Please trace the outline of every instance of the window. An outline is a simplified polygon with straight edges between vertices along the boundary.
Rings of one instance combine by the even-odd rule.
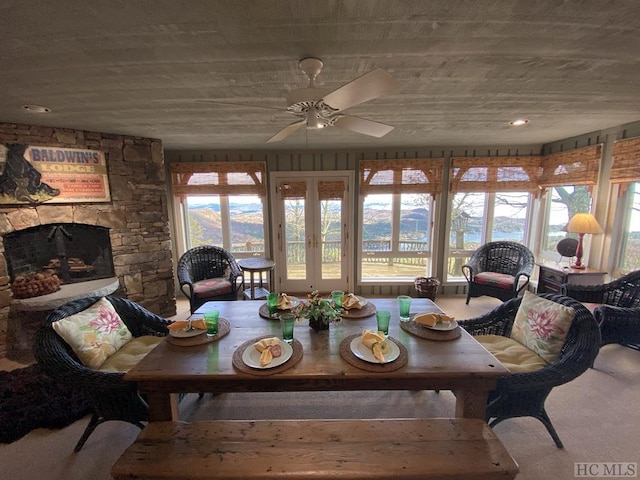
[[[201,163],[177,163],[171,165],[172,186],[180,216],[184,250],[201,245],[215,245],[223,247],[239,258],[255,255],[265,257],[265,207],[264,162],[235,162],[223,163],[203,162]]]
[[[619,245],[617,252],[617,269],[614,276],[619,276],[632,271],[640,269],[640,137],[616,141],[614,146],[610,179],[612,183],[619,184],[618,188],[612,191],[617,194],[617,203],[615,225],[622,225],[622,228],[613,233],[613,241]]]
[[[372,282],[388,280],[411,281],[416,277],[430,274],[432,253],[432,232],[434,205],[434,196],[440,193],[443,159],[402,160],[361,161],[360,166],[360,190],[361,246],[359,254],[360,278],[363,282]]]
[[[574,233],[567,233],[564,229],[571,218],[578,213],[586,213],[590,212],[591,202],[591,196],[588,187],[582,186],[567,185],[550,188],[546,194],[545,209],[543,228],[541,232],[541,239],[540,254],[550,260],[558,260],[558,254],[556,247],[559,241],[568,237],[577,239],[578,235]]]
[[[450,281],[459,281],[463,279],[461,266],[466,263],[473,252],[481,245],[489,241],[506,240],[527,244],[532,198],[532,193],[537,190],[540,157],[460,157],[451,159],[450,180],[452,193],[450,206],[449,239],[446,270],[446,278]]]
[[[602,151],[601,145],[563,152],[548,154],[543,157],[541,163],[542,169],[539,182],[542,189],[546,189],[542,202],[544,215],[543,226],[540,230],[540,247],[536,257],[555,261],[559,260],[556,246],[561,239],[569,237],[577,239],[577,234],[564,232],[564,228],[570,219],[577,213],[587,213],[591,211],[592,202],[591,191],[592,187],[596,185]]]

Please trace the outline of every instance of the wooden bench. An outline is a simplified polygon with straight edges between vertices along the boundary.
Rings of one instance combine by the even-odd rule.
[[[382,479],[386,480],[417,479],[514,479],[519,467],[486,423],[477,419],[454,418],[449,419],[294,420],[226,421],[206,421],[194,423],[170,422],[150,422],[113,467],[111,473],[115,480],[134,479],[298,479],[302,480],[325,479]]]

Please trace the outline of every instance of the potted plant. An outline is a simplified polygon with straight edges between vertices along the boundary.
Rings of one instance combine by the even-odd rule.
[[[309,319],[309,326],[316,331],[325,330],[329,329],[330,324],[341,321],[340,310],[335,308],[332,302],[322,298],[318,291],[316,290],[307,295],[307,301],[302,302],[292,310],[297,318],[305,318]]]

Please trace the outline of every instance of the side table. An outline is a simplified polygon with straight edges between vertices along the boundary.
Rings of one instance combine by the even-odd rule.
[[[258,299],[265,299],[269,291],[273,290],[273,271],[275,267],[275,262],[269,259],[263,258],[252,257],[236,260],[243,273],[243,282],[242,287],[245,298],[253,300]],[[264,287],[265,283],[263,274],[268,275],[268,289]],[[246,287],[246,274],[248,273],[250,277],[249,288]],[[255,274],[259,274],[259,281],[256,287]]]
[[[549,264],[539,263],[539,273],[537,293],[551,293],[562,294],[562,284],[566,283],[571,284],[582,285],[603,284],[606,273],[598,270],[588,268],[579,270],[555,264]]]

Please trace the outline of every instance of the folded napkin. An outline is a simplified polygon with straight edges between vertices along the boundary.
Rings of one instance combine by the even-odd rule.
[[[375,358],[380,362],[378,363],[385,363],[384,354],[388,353],[389,349],[386,338],[382,332],[378,332],[370,330],[364,330],[362,334],[362,338],[361,340],[362,344],[371,349]]]
[[[176,321],[170,324],[167,328],[171,330],[183,330],[189,326],[192,328],[197,329],[206,330],[207,328],[204,319],[194,319],[192,320],[182,320]]]
[[[358,309],[362,308],[362,306],[357,296],[351,293],[343,297],[342,306],[343,308],[348,310],[351,309]]]
[[[290,309],[292,306],[292,302],[288,295],[285,293],[281,293],[279,296],[277,306],[278,309],[283,310]]]
[[[271,338],[266,338],[254,343],[256,350],[261,353],[260,359],[259,360],[260,366],[264,366],[268,365],[272,361],[274,357],[278,357],[282,355],[282,350],[280,345],[280,341],[278,337],[269,337]]]
[[[451,322],[455,320],[454,317],[447,315],[443,313],[423,313],[415,315],[413,320],[417,323],[425,326],[434,327],[437,323],[442,322]]]

